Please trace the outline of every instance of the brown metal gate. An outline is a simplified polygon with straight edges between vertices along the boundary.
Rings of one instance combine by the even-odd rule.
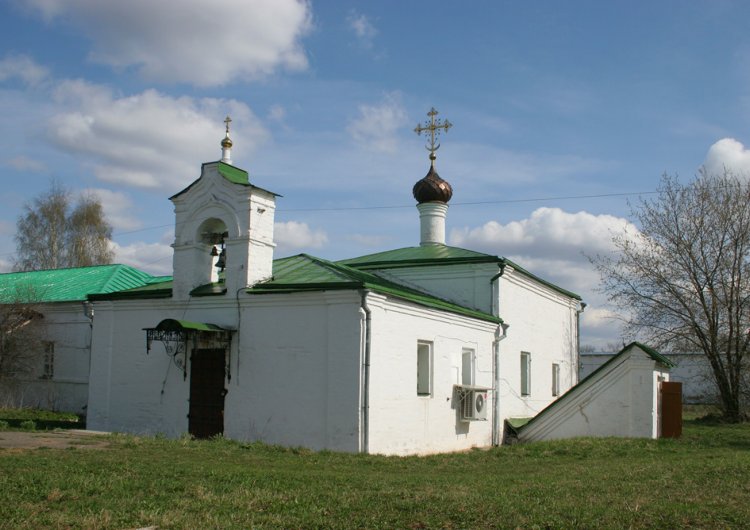
[[[224,398],[226,394],[225,386],[225,349],[198,349],[193,351],[191,359],[189,422],[189,433],[197,438],[207,438],[223,433],[224,425]]]
[[[660,398],[661,408],[660,412],[661,422],[661,430],[660,437],[665,438],[677,438],[681,436],[682,430],[682,386],[681,382],[673,382],[663,381],[660,385]]]

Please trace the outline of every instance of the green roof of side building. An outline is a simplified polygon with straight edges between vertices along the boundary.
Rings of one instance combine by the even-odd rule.
[[[92,294],[105,294],[144,286],[161,281],[164,277],[156,277],[127,265],[114,264],[85,267],[57,269],[0,274],[0,303],[40,303],[82,301]]]
[[[566,296],[576,299],[581,300],[580,295],[564,289],[533,274],[509,259],[451,246],[445,245],[427,245],[415,247],[407,247],[363,256],[339,261],[338,263],[363,270],[372,270],[456,264],[481,263],[497,263],[501,269],[508,265],[522,274]]]

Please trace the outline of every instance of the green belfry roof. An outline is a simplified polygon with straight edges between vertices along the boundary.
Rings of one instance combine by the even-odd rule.
[[[126,265],[106,265],[0,274],[0,303],[26,302],[30,303],[84,301],[90,294],[103,294],[145,286],[161,279]]]
[[[218,162],[204,163],[203,166],[210,164],[216,163],[218,173],[225,179],[231,183],[248,187],[266,192],[278,197],[280,195],[260,187],[254,185],[249,182],[249,175],[247,171],[218,160]],[[191,189],[201,178],[199,177],[188,186],[182,190],[170,197],[170,200],[179,196]]]

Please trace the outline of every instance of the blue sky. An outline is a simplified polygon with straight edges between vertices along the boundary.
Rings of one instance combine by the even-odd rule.
[[[12,234],[23,204],[48,188],[53,177],[75,192],[97,193],[113,226],[117,260],[157,274],[170,274],[173,213],[168,197],[198,177],[201,163],[219,159],[224,115],[231,114],[234,163],[250,172],[252,183],[284,195],[277,203],[277,257],[305,252],[334,260],[418,243],[419,225],[410,188],[430,167],[423,139],[412,132],[433,105],[455,125],[442,139],[436,168],[455,188],[447,220],[448,243],[512,258],[536,273],[582,295],[589,304],[583,320],[583,342],[600,345],[617,339],[618,328],[596,287],[597,278],[584,255],[609,252],[610,234],[628,224],[629,202],[655,189],[664,171],[690,179],[701,166],[750,173],[750,3],[739,1],[473,1],[298,2],[291,0],[129,0],[9,0],[0,4],[0,169],[5,186],[0,201],[0,270],[10,270],[15,246]]]

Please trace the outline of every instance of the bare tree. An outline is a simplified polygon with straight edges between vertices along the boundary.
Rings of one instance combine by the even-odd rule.
[[[712,176],[702,170],[697,178],[688,185],[680,184],[675,177],[663,176],[658,197],[650,200],[643,199],[632,208],[634,218],[641,230],[637,233],[620,233],[612,238],[617,251],[614,256],[598,256],[592,260],[601,274],[603,288],[610,300],[623,310],[627,333],[650,341],[658,348],[671,349],[687,347],[703,353],[709,361],[725,418],[731,421],[740,421],[744,416],[742,396],[750,342],[750,185],[730,172]]]
[[[111,263],[113,259],[114,254],[110,247],[110,242],[112,234],[112,228],[106,221],[101,204],[95,196],[89,194],[81,196],[75,208],[68,218],[67,251],[68,260],[71,266],[86,266]]]
[[[111,263],[114,256],[109,244],[113,230],[104,216],[100,202],[93,195],[82,195],[72,209],[71,193],[54,181],[49,190],[24,206],[24,213],[18,218],[16,235],[17,251],[14,266],[15,270],[21,271],[38,270],[105,264]]]
[[[0,305],[0,382],[24,376],[32,375],[38,370],[44,351],[45,339],[45,330],[43,322],[43,316],[38,310],[34,301],[36,297],[29,289],[23,292],[3,293],[4,303]]]

